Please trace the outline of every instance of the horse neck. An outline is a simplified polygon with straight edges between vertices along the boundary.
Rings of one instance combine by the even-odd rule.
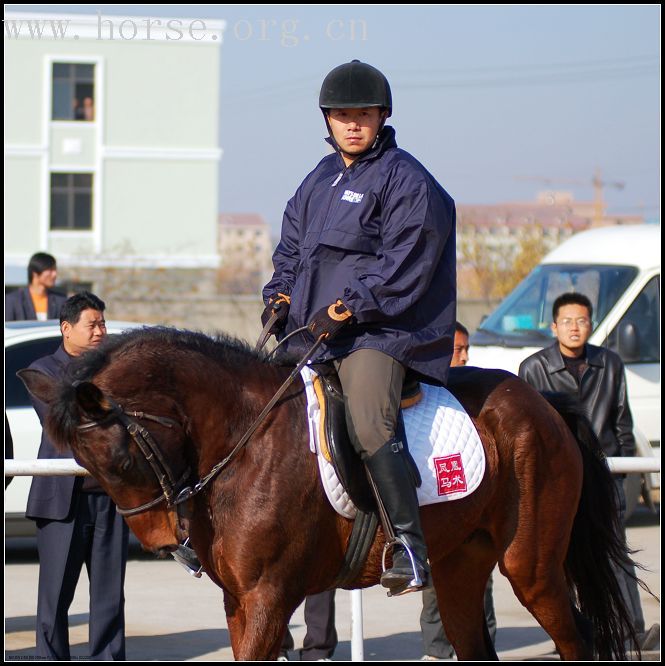
[[[200,471],[205,472],[227,455],[249,429],[290,373],[290,369],[257,362],[247,367],[244,375],[232,371],[211,372],[208,377],[198,383],[202,389],[188,394],[186,410],[191,416],[194,444],[198,449]],[[286,421],[293,425],[303,423],[305,419],[304,390],[300,378],[296,378],[270,412],[265,416],[245,447],[251,457],[255,457],[258,448],[263,458],[278,444],[271,435],[271,428]],[[301,432],[307,431],[306,422],[303,427],[296,426],[294,430]],[[260,439],[260,447],[255,443]]]

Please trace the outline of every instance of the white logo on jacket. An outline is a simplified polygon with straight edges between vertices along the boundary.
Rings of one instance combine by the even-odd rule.
[[[340,200],[347,201],[353,203],[360,203],[364,197],[364,193],[357,193],[350,190],[346,190]]]

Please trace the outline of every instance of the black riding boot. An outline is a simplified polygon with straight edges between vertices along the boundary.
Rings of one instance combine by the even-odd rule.
[[[401,441],[395,438],[390,440],[380,449],[365,461],[368,471],[378,490],[379,495],[395,533],[396,537],[405,543],[415,560],[415,570],[408,552],[400,543],[396,544],[393,549],[393,565],[382,574],[381,585],[390,589],[391,596],[421,589],[427,584],[429,569],[427,562],[427,551],[420,523],[418,501],[416,491],[416,482]]]

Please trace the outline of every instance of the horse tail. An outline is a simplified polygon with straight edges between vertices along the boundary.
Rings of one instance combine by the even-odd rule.
[[[631,617],[617,578],[617,570],[621,569],[629,576],[637,580],[642,587],[649,591],[644,583],[635,577],[633,560],[623,535],[616,487],[600,444],[578,402],[570,396],[557,393],[542,393],[563,418],[577,440],[583,458],[583,480],[581,496],[574,522],[565,563],[566,576],[575,593],[579,611],[587,623],[591,622],[593,648],[599,659],[626,660],[626,644],[632,644],[639,657],[640,652]],[[577,616],[578,626],[585,621]]]

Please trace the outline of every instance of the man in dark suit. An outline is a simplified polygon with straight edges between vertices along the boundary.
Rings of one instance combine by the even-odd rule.
[[[60,309],[67,299],[66,295],[53,289],[57,276],[56,259],[50,254],[39,252],[32,256],[28,265],[28,286],[21,288],[6,295],[5,302],[5,321],[36,320],[58,319],[60,315]]]
[[[37,617],[37,656],[47,659],[70,660],[68,614],[82,567],[85,562],[90,584],[89,645],[91,660],[125,660],[124,586],[128,541],[128,528],[109,497],[92,477],[38,476],[33,479],[29,495],[26,517],[35,520],[37,525],[37,542],[40,564]],[[30,367],[55,378],[64,378],[72,361],[84,352],[97,346],[106,335],[103,301],[87,291],[71,296],[64,304],[60,313],[62,344],[54,354],[36,360]],[[38,458],[73,458],[71,451],[62,452],[55,449],[47,434],[43,431]],[[47,411],[47,406],[33,397],[33,404],[43,425]]]

